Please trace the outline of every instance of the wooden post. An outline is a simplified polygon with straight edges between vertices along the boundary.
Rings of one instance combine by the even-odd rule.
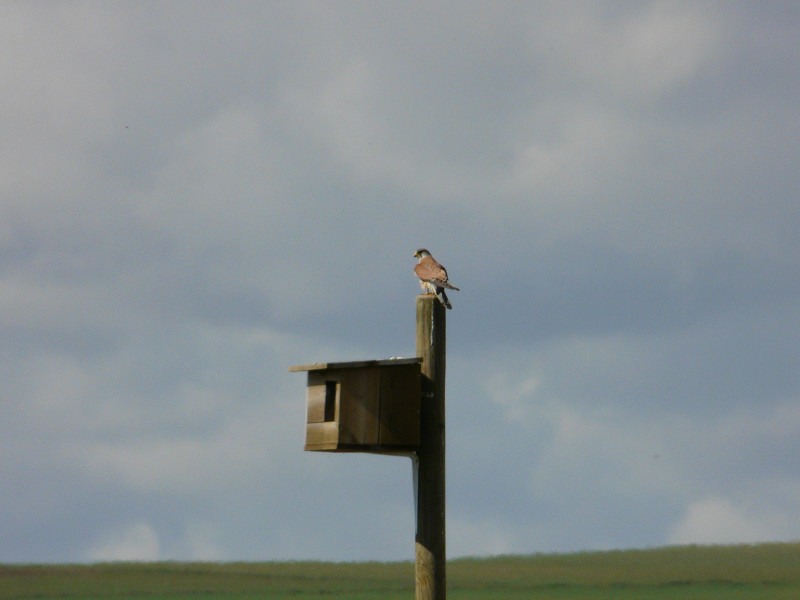
[[[421,367],[420,445],[415,458],[414,471],[416,500],[415,577],[416,600],[446,600],[445,487],[445,376],[446,354],[446,326],[445,309],[434,295],[421,295],[416,298],[416,354],[423,359]]]

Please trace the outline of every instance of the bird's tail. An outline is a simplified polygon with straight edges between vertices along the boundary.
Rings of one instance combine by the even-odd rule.
[[[444,306],[448,309],[452,309],[452,306],[443,288],[437,288],[437,297],[442,304]]]

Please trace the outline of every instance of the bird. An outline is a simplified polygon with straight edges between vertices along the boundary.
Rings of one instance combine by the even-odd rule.
[[[423,290],[428,294],[434,294],[447,309],[452,309],[452,305],[449,301],[445,292],[445,288],[460,291],[460,289],[449,283],[447,271],[441,264],[436,261],[427,249],[421,248],[414,253],[414,257],[418,258],[418,264],[414,266],[414,272],[420,280],[420,284]]]

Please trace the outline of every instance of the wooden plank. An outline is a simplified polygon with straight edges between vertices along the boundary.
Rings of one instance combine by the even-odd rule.
[[[326,388],[326,384],[324,381],[321,383],[307,386],[307,423],[320,423],[325,422]]]
[[[381,400],[379,414],[379,443],[383,446],[418,446],[420,439],[420,365],[415,363],[392,369],[381,368],[380,394]]]
[[[341,369],[382,366],[395,366],[411,364],[419,364],[423,360],[419,357],[414,357],[408,358],[396,357],[387,359],[344,362],[314,363],[303,365],[296,365],[288,367],[290,372],[310,371],[314,371],[330,369]]]
[[[416,354],[423,358],[421,369],[421,421],[420,440],[415,471],[417,494],[417,526],[415,550],[415,600],[446,600],[445,448],[445,375],[446,353],[446,326],[445,309],[434,295],[419,295],[416,300]]]
[[[325,422],[323,423],[308,423],[306,426],[306,440],[305,444],[306,448],[317,446],[326,446],[335,448],[338,444],[339,432],[339,424],[335,422]]]
[[[341,389],[341,376],[335,371],[313,371],[308,373],[308,389],[307,393],[308,411],[308,422],[318,422],[339,421],[339,416]]]
[[[335,443],[327,443],[325,444],[310,445],[306,444],[304,447],[304,451],[312,451],[335,452],[345,452]]]
[[[378,443],[378,403],[380,388],[380,373],[377,367],[352,370],[338,370],[329,372],[341,378],[341,387],[339,421],[339,444],[374,445]]]

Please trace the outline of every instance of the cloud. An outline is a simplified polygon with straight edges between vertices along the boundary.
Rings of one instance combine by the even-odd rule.
[[[797,13],[792,9],[669,3],[509,4],[501,11],[479,5],[229,4],[224,9],[178,2],[158,9],[77,4],[55,10],[21,4],[9,9],[0,26],[3,133],[0,146],[0,372],[4,402],[0,451],[5,458],[0,484],[8,493],[0,519],[0,560],[84,560],[98,549],[140,545],[161,558],[407,558],[414,545],[408,462],[380,457],[314,455],[302,452],[304,383],[289,364],[413,354],[413,249],[429,246],[461,288],[448,315],[448,505],[453,555],[659,544],[698,530],[703,517],[736,523],[749,538],[776,533],[769,511],[796,522],[796,474],[791,443],[797,432],[798,356],[797,169]]]
[[[187,547],[187,554],[191,560],[206,561],[215,561],[224,560],[225,556],[225,552],[220,546],[219,542],[221,535],[217,525],[210,522],[198,522],[188,523],[185,534],[185,544]]]
[[[88,560],[95,562],[124,561],[153,561],[161,559],[159,539],[155,531],[147,522],[141,521],[132,524],[111,534],[105,539],[99,542],[88,554]]]
[[[491,518],[480,520],[471,515],[461,518],[457,515],[448,519],[448,528],[454,533],[448,534],[448,545],[461,549],[469,549],[467,556],[487,556],[508,554],[513,553],[514,549],[520,545],[518,532],[506,530],[507,524],[499,522]]]
[[[668,535],[667,540],[669,544],[718,544],[751,543],[766,540],[776,540],[791,539],[793,534],[786,531],[783,515],[767,515],[760,511],[748,511],[736,506],[724,498],[709,497],[691,503],[688,507],[686,514],[673,528]]]
[[[545,10],[557,26],[538,31],[534,39],[538,53],[557,48],[559,52],[548,52],[562,70],[561,77],[578,76],[581,83],[591,85],[612,100],[626,103],[657,99],[661,95],[675,91],[713,65],[724,50],[729,24],[707,6],[681,7],[668,3],[649,3],[624,12],[612,11],[596,3],[587,7],[550,7]]]

